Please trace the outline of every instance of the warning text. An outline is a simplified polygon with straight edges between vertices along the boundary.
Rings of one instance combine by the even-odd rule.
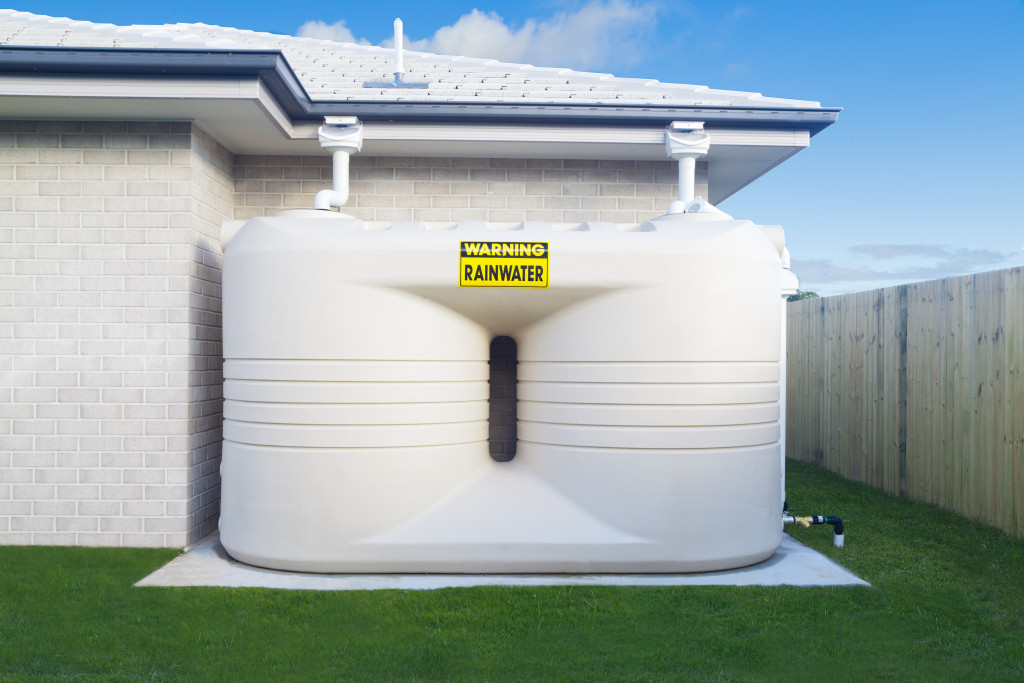
[[[460,245],[459,284],[463,287],[546,288],[548,284],[548,242],[502,242],[462,241]]]

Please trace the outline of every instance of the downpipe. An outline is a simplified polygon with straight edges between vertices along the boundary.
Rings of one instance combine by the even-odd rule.
[[[356,117],[325,117],[325,124],[318,129],[318,136],[322,148],[332,154],[333,162],[332,188],[319,191],[314,197],[313,208],[319,210],[329,210],[334,207],[344,206],[349,197],[349,156],[362,150],[363,126]]]
[[[670,204],[668,215],[687,213],[722,213],[706,201],[695,197],[695,188],[696,160],[707,155],[710,147],[710,136],[704,131],[703,122],[674,121],[666,128],[665,139],[667,156],[678,161],[678,198]]]

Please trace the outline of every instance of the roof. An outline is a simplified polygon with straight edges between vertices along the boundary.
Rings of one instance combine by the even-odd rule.
[[[812,101],[765,97],[759,94],[472,58],[405,51],[405,83],[393,84],[393,49],[197,24],[116,26],[0,9],[0,119],[193,121],[235,154],[322,154],[316,133],[325,116],[356,116],[364,123],[363,154],[385,156],[666,160],[664,127],[674,121],[701,121],[712,142],[707,158],[710,200],[718,203],[808,145],[811,137],[836,121],[839,110]]]
[[[311,100],[325,102],[380,101],[528,103],[674,104],[701,107],[820,108],[819,102],[767,97],[757,93],[710,89],[706,86],[662,83],[656,80],[617,77],[607,74],[500,62],[493,60],[405,51],[406,82],[427,83],[427,88],[366,87],[367,83],[392,82],[393,49],[200,24],[135,25],[121,26],[45,16],[11,10],[0,10],[0,46],[241,51],[245,50],[280,50]]]

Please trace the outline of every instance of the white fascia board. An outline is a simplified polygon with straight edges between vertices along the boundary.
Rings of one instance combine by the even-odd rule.
[[[41,74],[36,75],[14,74],[1,74],[0,79],[0,96],[71,98],[117,98],[168,99],[255,98],[259,93],[258,79],[253,77],[214,77],[198,79],[187,77],[170,76],[158,79],[126,76],[78,76],[71,78],[57,75]]]
[[[558,142],[589,144],[599,143],[644,144],[664,146],[665,129],[661,127],[589,126],[491,125],[456,124],[412,124],[377,122],[365,122],[364,135],[366,140],[423,141],[431,140],[479,142],[483,143]],[[712,144],[741,145],[808,146],[810,138],[808,130],[743,129],[715,128],[709,125],[706,129],[712,137]]]
[[[796,147],[803,148],[809,146],[811,136],[809,129],[794,129],[790,130],[770,129],[742,129],[738,128],[718,129],[711,127],[704,128],[711,135],[711,146],[760,146],[783,147]]]
[[[365,153],[386,155],[445,156],[456,154],[462,156],[508,158],[598,158],[614,159],[625,158],[651,158],[651,150],[663,144],[664,131],[659,128],[616,128],[575,126],[431,124],[415,125],[367,122],[364,127]]]
[[[551,158],[578,158],[660,160],[666,159],[664,144],[665,129],[661,127],[624,127],[509,125],[406,124],[366,122],[364,126],[364,153],[379,155],[452,156],[456,151],[467,156]],[[808,130],[743,129],[708,129],[711,140],[710,160],[727,147],[766,147],[803,148],[809,145],[810,135]]]

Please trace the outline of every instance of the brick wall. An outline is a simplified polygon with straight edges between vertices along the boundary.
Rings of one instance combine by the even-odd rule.
[[[0,246],[3,252],[0,292],[0,361],[4,378],[0,390],[0,543],[182,546],[213,526],[219,441],[219,312],[217,231],[231,204],[230,163],[201,132],[186,123],[0,122]]]
[[[221,423],[222,410],[221,267],[220,228],[224,221],[232,217],[234,209],[234,157],[201,129],[193,128],[190,163],[191,195],[193,202],[191,241],[193,254],[190,264],[189,341],[188,468],[188,517],[189,543],[193,543],[216,529],[219,512]]]
[[[676,196],[678,173],[676,162],[670,160],[641,162],[623,161],[520,159],[367,157],[358,154],[351,157],[350,199],[343,211],[365,220],[388,221],[403,220],[446,221],[460,220],[581,222],[589,220],[635,223],[663,215]],[[332,170],[330,156],[298,157],[238,156],[236,169],[238,202],[234,217],[241,219],[273,214],[282,209],[311,208],[315,192],[330,187]],[[697,196],[707,197],[707,165],[700,161],[697,170]]]

